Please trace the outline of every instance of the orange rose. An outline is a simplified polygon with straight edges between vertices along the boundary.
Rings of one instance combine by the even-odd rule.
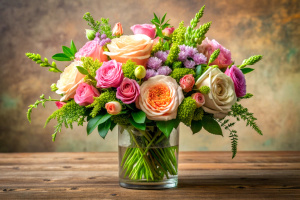
[[[112,39],[111,44],[108,44],[107,47],[108,48],[110,52],[105,52],[103,53],[107,55],[118,62],[125,63],[126,63],[126,61],[130,59],[140,65],[146,66],[146,64],[150,55],[153,42],[150,37],[147,36],[142,34],[136,34],[138,35],[134,35],[126,36],[126,35],[119,37],[121,38],[116,38]]]

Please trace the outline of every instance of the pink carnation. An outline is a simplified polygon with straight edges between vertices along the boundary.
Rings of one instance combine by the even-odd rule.
[[[108,60],[106,55],[103,54],[104,50],[103,52],[102,46],[100,46],[100,42],[99,35],[97,32],[95,39],[92,41],[87,42],[75,55],[76,60],[79,61],[80,61],[82,57],[89,57],[93,59],[94,60],[99,60],[99,62],[107,61]]]
[[[207,62],[208,62],[211,55],[215,50],[220,49],[220,53],[216,60],[210,64],[213,65],[218,65],[221,70],[221,68],[225,68],[227,67],[233,62],[231,58],[231,52],[220,44],[215,40],[209,40],[207,37],[202,43],[201,45],[197,47],[198,51],[203,54],[207,57]]]
[[[180,86],[184,92],[190,92],[192,89],[195,83],[195,82],[194,78],[192,74],[188,74],[186,75],[180,79]]]
[[[101,67],[96,71],[96,75],[95,79],[97,80],[97,87],[102,88],[108,88],[113,87],[117,88],[121,83],[124,77],[122,70],[122,63],[120,63],[114,60],[109,60],[111,61],[103,62],[103,63]]]
[[[154,39],[156,34],[156,29],[155,25],[149,24],[138,24],[133,26],[132,25],[131,29],[135,35],[138,34],[143,34],[148,36],[152,39]]]
[[[229,76],[232,80],[234,84],[235,92],[237,97],[242,97],[246,95],[246,82],[245,77],[243,73],[239,68],[234,65],[231,67],[226,69],[225,74]]]
[[[98,97],[100,94],[98,90],[94,87],[86,83],[81,83],[76,90],[76,93],[74,97],[75,102],[81,106],[86,106],[92,104],[94,101],[94,97]]]
[[[58,109],[62,108],[66,103],[65,102],[57,101],[55,103]]]
[[[123,82],[121,84],[117,89],[116,97],[122,101],[122,102],[126,104],[130,104],[134,102],[138,97],[140,94],[140,87],[138,83],[134,80],[128,78],[124,78]]]

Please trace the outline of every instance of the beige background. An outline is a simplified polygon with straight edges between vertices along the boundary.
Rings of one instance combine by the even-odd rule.
[[[110,18],[112,26],[117,22],[121,22],[124,28],[125,34],[131,34],[130,26],[140,23],[149,23],[154,10],[160,17],[167,11],[167,17],[176,28],[182,19],[187,24],[197,11],[205,4],[206,8],[205,14],[201,22],[213,22],[207,37],[215,39],[231,50],[235,63],[241,63],[243,59],[255,54],[263,54],[265,59],[255,66],[255,71],[247,76],[247,91],[254,94],[253,99],[241,103],[252,111],[258,119],[258,123],[264,132],[264,136],[259,136],[242,122],[236,125],[239,137],[239,150],[300,150],[300,127],[299,122],[300,112],[300,94],[299,36],[300,1],[264,0],[246,0],[224,1],[217,0],[203,1],[196,0],[192,1],[150,0],[129,1],[103,0],[88,1],[30,0],[24,1],[0,0],[0,58],[1,62],[0,85],[0,152],[31,151],[117,151],[117,129],[109,133],[106,139],[102,140],[96,131],[87,138],[84,126],[70,130],[63,129],[62,133],[57,135],[57,142],[51,142],[54,122],[50,123],[44,130],[43,125],[46,119],[56,108],[53,103],[46,103],[46,109],[40,107],[33,111],[31,125],[27,122],[26,117],[27,106],[33,103],[43,93],[54,98],[59,98],[56,94],[51,92],[49,86],[59,78],[59,74],[51,73],[35,64],[24,56],[25,52],[34,52],[48,58],[61,51],[61,45],[69,45],[72,38],[79,49],[86,42],[84,29],[88,27],[82,17],[85,12],[90,11],[95,18],[106,17]],[[230,142],[227,132],[223,137],[211,135],[204,131],[194,135],[185,127],[181,124],[180,131],[180,150],[230,150]],[[68,63],[57,63],[61,70]]]

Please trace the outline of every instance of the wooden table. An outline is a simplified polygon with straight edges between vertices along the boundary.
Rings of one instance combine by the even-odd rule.
[[[132,190],[119,187],[118,182],[118,158],[117,153],[0,153],[0,199],[68,199],[72,198],[95,199],[154,199],[158,200],[177,199],[270,199],[283,199],[287,200],[300,199],[300,152],[238,152],[237,157],[232,160],[230,152],[180,152],[179,159],[179,183],[178,188],[165,190]]]

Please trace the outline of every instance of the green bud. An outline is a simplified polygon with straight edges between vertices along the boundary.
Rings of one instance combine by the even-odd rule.
[[[44,99],[44,95],[45,96],[43,93],[40,97],[42,99]]]
[[[89,40],[93,40],[95,37],[96,31],[88,29],[86,29],[86,38]]]
[[[134,75],[135,73],[136,78],[141,79],[145,77],[146,75],[146,70],[144,66],[140,65],[136,67],[135,70]]]
[[[55,91],[59,90],[58,89],[55,83],[54,83],[49,87],[51,87],[51,91],[55,92]]]
[[[47,58],[46,58],[44,58],[44,62],[46,62],[47,64],[48,60]]]
[[[204,86],[200,87],[199,91],[203,94],[208,94],[210,92],[210,88],[207,86]]]

